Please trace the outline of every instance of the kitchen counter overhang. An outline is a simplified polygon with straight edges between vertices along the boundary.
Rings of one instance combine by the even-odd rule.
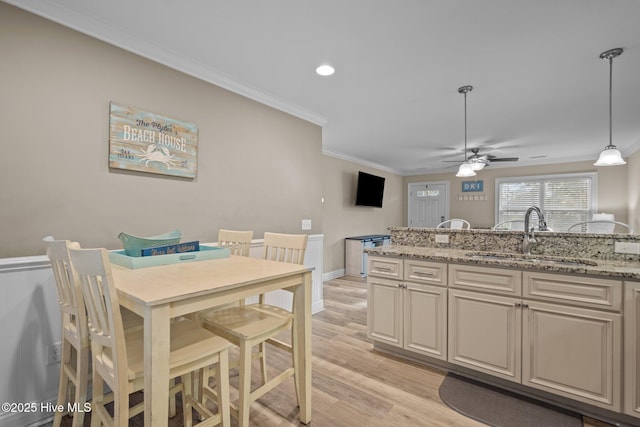
[[[538,271],[601,276],[626,280],[640,280],[640,261],[620,261],[584,258],[561,257],[541,255],[526,255],[508,252],[489,252],[470,250],[394,245],[389,245],[365,250],[367,254],[412,259],[417,259],[450,263],[460,263]]]

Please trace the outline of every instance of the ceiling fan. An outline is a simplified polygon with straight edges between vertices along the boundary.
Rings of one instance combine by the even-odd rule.
[[[486,166],[493,162],[502,162],[517,161],[520,159],[517,157],[498,157],[493,155],[489,155],[485,154],[481,155],[479,154],[480,148],[473,148],[469,149],[473,154],[467,157],[466,162],[471,165],[471,167],[474,171],[478,171],[482,169]],[[447,162],[459,163],[459,160],[443,160]]]
[[[472,165],[477,164],[482,164],[487,167],[491,162],[502,162],[517,161],[520,159],[517,157],[498,157],[491,155],[479,155],[479,148],[473,148],[470,150],[474,155],[469,156],[468,160]]]

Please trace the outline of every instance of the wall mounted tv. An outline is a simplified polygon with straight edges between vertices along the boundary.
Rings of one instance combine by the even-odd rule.
[[[359,170],[358,178],[356,200],[356,205],[363,206],[382,207],[385,178],[373,175],[360,171]]]

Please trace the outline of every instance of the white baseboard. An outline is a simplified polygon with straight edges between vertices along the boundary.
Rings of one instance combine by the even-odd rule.
[[[337,270],[330,272],[324,273],[322,277],[323,282],[345,276],[345,268]]]

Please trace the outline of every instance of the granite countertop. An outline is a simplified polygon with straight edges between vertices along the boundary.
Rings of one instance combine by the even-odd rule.
[[[605,276],[609,278],[633,280],[640,280],[640,261],[618,261],[597,259],[562,257],[538,255],[525,255],[517,253],[499,252],[489,252],[469,250],[393,245],[388,245],[365,250],[368,254],[413,259],[419,259],[452,263],[460,263],[538,271]]]

